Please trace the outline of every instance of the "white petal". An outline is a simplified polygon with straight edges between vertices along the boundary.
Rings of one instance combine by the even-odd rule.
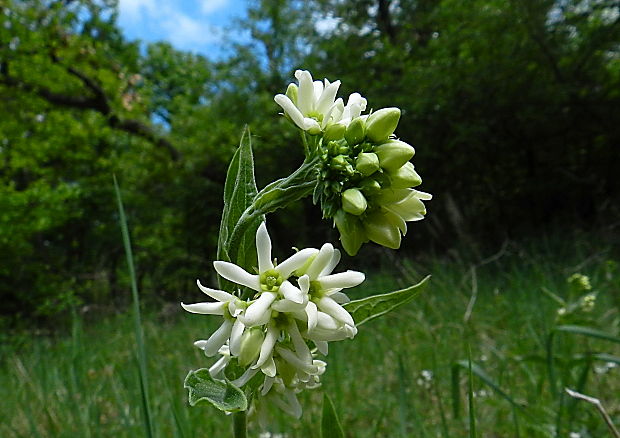
[[[313,112],[317,110],[316,102],[319,100],[323,93],[324,87],[323,82],[319,81],[314,81],[313,84],[314,93],[313,94],[313,108],[312,106]]]
[[[277,370],[275,362],[271,356],[270,356],[263,366],[261,367],[261,371],[267,376],[272,378],[276,376]]]
[[[425,200],[430,200],[432,199],[432,195],[428,193],[420,191],[414,190],[415,194],[415,195],[418,199]]]
[[[224,307],[225,303],[219,302],[204,302],[202,303],[188,304],[180,303],[183,309],[191,313],[203,314],[220,315],[224,315]]]
[[[272,309],[282,313],[296,313],[304,310],[306,303],[302,302],[303,303],[296,303],[287,299],[280,299],[273,303],[271,307]]]
[[[274,97],[275,102],[282,107],[284,111],[291,119],[300,129],[305,129],[304,117],[297,106],[286,96],[282,94],[279,94]]]
[[[339,262],[341,258],[341,254],[339,250],[335,248],[333,253],[332,258],[326,267],[320,272],[319,276],[324,276],[330,274]]]
[[[303,303],[304,297],[300,289],[299,289],[287,280],[283,282],[280,286],[279,290],[286,299],[299,304]]]
[[[306,295],[308,293],[310,286],[310,280],[309,275],[305,274],[299,278],[298,281],[299,286],[301,290],[302,294]]]
[[[230,354],[234,356],[238,356],[240,348],[242,336],[245,329],[245,325],[239,320],[236,320],[232,327],[229,344],[230,346]]]
[[[201,291],[216,300],[221,302],[225,302],[230,301],[234,299],[233,295],[227,292],[220,290],[208,288],[202,285],[198,279],[197,284]]]
[[[322,311],[317,311],[317,324],[315,328],[317,329],[329,331],[336,331],[339,329],[340,325],[336,319],[332,316]]]
[[[314,86],[311,74],[308,71],[298,70],[295,73],[295,77],[298,79],[299,83],[297,103],[298,107],[302,114],[306,115],[313,110],[314,94]]]
[[[207,342],[206,340],[198,340],[193,343],[194,346],[202,350],[204,350],[205,346],[206,346]]]
[[[278,264],[276,268],[279,273],[286,279],[290,276],[292,272],[304,265],[308,259],[310,257],[318,253],[318,250],[314,248],[306,248],[299,251],[279,264]]]
[[[318,371],[318,367],[314,365],[310,362],[303,360],[291,351],[282,347],[276,346],[275,348],[279,355],[290,364],[297,369],[310,374],[314,374]]]
[[[212,263],[218,274],[226,279],[236,283],[250,288],[257,291],[261,291],[259,276],[250,274],[240,267],[232,263],[223,261],[216,261]]]
[[[260,394],[263,396],[267,394],[270,390],[273,384],[275,379],[273,377],[265,376],[264,382],[262,386]]]
[[[320,133],[321,133],[321,127],[318,122],[314,119],[306,117],[304,119],[304,125],[303,129],[312,135],[316,135]]]
[[[309,332],[313,330],[316,326],[318,322],[318,312],[316,304],[314,302],[310,301],[307,305],[305,311],[307,316],[308,322],[308,330]]]
[[[327,266],[330,262],[332,258],[334,251],[333,245],[326,243],[322,247],[306,271],[306,273],[310,279],[315,280],[319,277],[319,275]]]
[[[258,227],[256,235],[256,243],[258,259],[258,267],[260,274],[266,271],[275,268],[271,259],[272,246],[270,237],[267,230],[265,222],[262,222],[260,226]]]
[[[258,371],[257,369],[248,368],[240,377],[235,380],[231,381],[232,384],[238,387],[241,387],[247,383]]]
[[[279,330],[271,325],[267,328],[267,332],[261,348],[258,360],[252,368],[259,368],[263,366],[266,362],[266,361],[272,357],[273,348],[278,338],[279,334]]]
[[[318,306],[322,311],[332,316],[343,323],[354,327],[355,325],[353,319],[349,313],[341,306],[328,296],[325,296],[319,301]]]
[[[290,415],[298,419],[302,416],[302,408],[295,394],[292,390],[287,390],[284,395],[285,399],[286,399],[285,403],[285,407],[283,410]]]
[[[363,282],[365,278],[364,273],[356,271],[349,271],[344,272],[320,277],[318,281],[323,289],[343,288],[347,288],[356,286]]]
[[[333,299],[336,303],[341,304],[347,303],[351,301],[350,300],[349,297],[345,294],[341,292],[337,291],[331,293],[327,293],[328,296]]]
[[[312,361],[312,356],[310,351],[307,345],[303,339],[300,333],[296,322],[292,321],[288,326],[288,331],[294,346],[296,354],[303,361]]]
[[[319,352],[325,356],[328,355],[328,342],[324,341],[314,341],[314,343],[316,346]]]
[[[230,356],[223,356],[209,368],[209,374],[214,378],[226,367],[230,360]]]
[[[204,350],[206,355],[210,357],[215,355],[229,337],[230,335],[233,323],[231,320],[226,319],[222,325],[216,330],[206,342],[204,346]]]
[[[320,97],[316,103],[316,109],[319,113],[326,114],[329,109],[333,106],[335,97],[337,93],[338,89],[340,85],[340,81],[338,80],[330,84],[325,87]]]
[[[267,312],[271,312],[269,308],[271,304],[275,299],[277,295],[272,292],[263,292],[256,301],[249,306],[248,307],[243,315],[239,316],[239,318],[246,326],[251,327],[257,325],[259,321],[263,320]]]

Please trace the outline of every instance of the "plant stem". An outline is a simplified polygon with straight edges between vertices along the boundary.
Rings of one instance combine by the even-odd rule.
[[[241,412],[236,412],[232,414],[233,422],[233,438],[247,438],[247,415],[246,411],[239,411]]]

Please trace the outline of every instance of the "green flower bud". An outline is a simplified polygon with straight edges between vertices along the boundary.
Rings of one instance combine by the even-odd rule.
[[[400,247],[401,239],[401,233],[403,221],[395,214],[382,209],[367,216],[364,222],[364,229],[368,238],[372,241],[380,245],[393,249],[397,249]]]
[[[358,217],[352,215],[347,213],[343,210],[338,210],[334,217],[335,224],[339,231],[341,244],[346,252],[351,256],[356,255],[362,245],[367,239],[362,225]]]
[[[367,202],[363,194],[359,190],[355,188],[351,188],[344,191],[342,198],[342,207],[345,212],[358,216],[362,214],[367,208]]]
[[[338,170],[344,172],[348,174],[353,174],[354,170],[352,166],[347,159],[347,157],[343,155],[339,155],[331,159],[330,165],[332,169]]]
[[[363,152],[358,155],[356,161],[356,168],[362,175],[367,176],[372,174],[379,169],[379,160],[378,156],[374,153],[367,153]]]
[[[389,171],[395,171],[406,163],[414,156],[415,152],[414,148],[407,143],[397,140],[391,140],[376,147],[375,152],[379,159],[381,167]]]
[[[391,188],[394,189],[403,189],[417,186],[421,184],[422,180],[415,170],[413,164],[409,162],[407,162],[395,172],[390,174]]]
[[[381,191],[381,187],[380,183],[376,180],[372,178],[364,178],[358,185],[359,189],[366,195],[373,195],[377,194]]]
[[[363,118],[357,117],[351,121],[346,129],[344,136],[348,144],[352,146],[360,143],[364,140],[365,136],[365,124]]]
[[[371,114],[366,121],[366,136],[374,142],[379,143],[383,142],[389,138],[389,136],[393,134],[398,124],[401,112],[400,109],[392,107],[393,108],[383,108]]]
[[[245,330],[241,340],[238,360],[240,365],[245,367],[253,362],[258,357],[264,339],[264,335],[262,329],[256,328]]]
[[[299,87],[295,84],[292,83],[288,85],[285,95],[293,102],[293,104],[297,105],[298,88]]]
[[[345,126],[339,123],[329,124],[324,133],[324,139],[330,141],[342,139],[344,135],[346,128]]]

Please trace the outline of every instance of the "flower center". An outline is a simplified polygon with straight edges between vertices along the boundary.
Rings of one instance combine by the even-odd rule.
[[[284,279],[279,272],[274,269],[271,269],[260,274],[260,282],[262,291],[277,292],[281,284],[283,283]]]

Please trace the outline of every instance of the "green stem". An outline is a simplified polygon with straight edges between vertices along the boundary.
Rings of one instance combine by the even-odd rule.
[[[233,438],[247,438],[247,415],[246,411],[239,411],[241,412],[236,412],[232,414],[233,422]]]
[[[231,260],[236,260],[237,253],[242,240],[248,227],[259,217],[284,207],[293,202],[303,198],[311,194],[316,184],[317,178],[317,165],[319,161],[318,156],[306,161],[294,172],[290,176],[275,181],[268,185],[256,195],[252,203],[244,212],[235,226],[227,243],[227,251]]]

